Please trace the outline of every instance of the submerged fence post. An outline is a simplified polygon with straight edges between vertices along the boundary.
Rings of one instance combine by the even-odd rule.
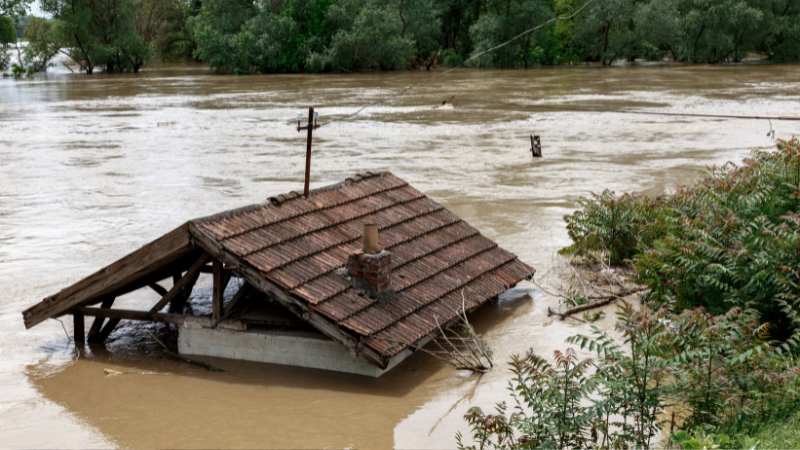
[[[536,158],[538,157],[542,157],[542,149],[541,140],[539,135],[530,135],[531,143],[531,151],[532,157]]]

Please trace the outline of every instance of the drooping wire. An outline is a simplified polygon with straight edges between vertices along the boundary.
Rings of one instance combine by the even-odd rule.
[[[498,50],[516,41],[555,22],[570,20],[576,17],[582,12],[591,4],[597,0],[587,0],[584,4],[571,13],[553,17],[542,23],[526,30],[499,44],[478,53],[472,55],[461,63],[462,66],[476,59]],[[364,105],[354,112],[341,118],[332,120],[320,125],[320,127],[330,125],[337,122],[346,121],[358,115],[368,108],[385,105],[387,100],[385,99],[371,104]],[[402,96],[412,89],[415,85],[407,85],[394,96]],[[462,67],[452,67],[446,70],[435,73],[439,75],[445,75]]]

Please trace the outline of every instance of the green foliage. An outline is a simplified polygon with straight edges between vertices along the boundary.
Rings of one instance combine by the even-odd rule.
[[[116,0],[109,2],[98,2],[94,0],[41,0],[42,9],[51,14],[57,21],[54,45],[67,49],[67,53],[86,73],[91,74],[98,67],[102,67],[106,73],[123,72],[137,72],[149,56],[150,49],[137,30],[135,16],[136,6],[132,0]]]
[[[616,196],[608,192],[581,201],[579,210],[566,218],[568,231],[574,244],[564,251],[584,256],[606,255],[612,264],[630,263],[635,267],[638,281],[650,288],[647,300],[681,309],[702,306],[719,315],[734,306],[759,311],[761,320],[768,323],[772,337],[796,346],[799,339],[795,332],[800,324],[800,254],[800,217],[796,212],[800,202],[800,143],[796,139],[778,144],[778,151],[758,152],[741,167],[730,165],[714,170],[700,185],[682,190],[675,194],[654,199],[630,195]]]
[[[16,35],[14,21],[8,16],[4,16],[0,15],[0,74],[1,74],[8,69],[10,62],[9,44],[16,42]]]
[[[551,2],[547,0],[499,0],[487,2],[487,6],[485,11],[470,29],[470,33],[474,47],[473,55],[484,54],[478,58],[474,59],[476,65],[482,67],[500,67],[505,68],[528,67],[532,64],[545,61],[545,49],[537,46],[537,34],[540,38],[552,31],[544,31],[537,33],[530,33],[490,53],[485,52],[509,40],[530,28],[537,23],[543,23],[553,15]]]
[[[33,3],[33,0],[0,0],[0,16],[8,16],[14,19],[19,18],[23,16],[27,13],[31,3]]]
[[[336,70],[384,70],[407,68],[414,54],[415,41],[403,35],[402,31],[403,25],[398,15],[386,5],[382,7],[368,7],[361,9],[350,28],[338,31],[333,37],[328,52],[330,67]]]
[[[690,413],[683,421],[683,428],[692,429],[713,427],[717,433],[738,433],[752,431],[755,425],[767,422],[797,409],[800,398],[800,372],[793,354],[783,352],[770,337],[768,324],[760,322],[758,311],[733,308],[724,315],[714,316],[698,309],[684,312],[675,320],[675,353],[669,361],[674,377],[674,397],[679,398],[690,407]]]
[[[537,65],[589,62],[608,64],[621,60],[670,58],[690,62],[736,62],[752,51],[781,62],[800,60],[800,3],[794,0],[604,0],[587,4],[585,0],[290,0],[274,1],[248,0],[41,0],[41,8],[58,21],[52,44],[63,48],[89,74],[99,67],[108,72],[138,71],[151,55],[161,60],[179,60],[193,57],[206,62],[216,72],[234,73],[350,71],[419,68],[430,69],[439,63],[453,68],[467,62],[479,67],[525,68]],[[12,17],[20,37],[27,25],[26,11],[32,0],[0,0],[0,14]],[[539,24],[544,26],[532,33],[524,32]]]
[[[565,218],[568,233],[573,242],[571,246],[563,250],[562,253],[605,258],[607,257],[611,265],[621,265],[652,244],[654,240],[662,236],[671,220],[670,214],[661,205],[662,200],[627,194],[618,197],[608,190],[600,194],[578,200],[578,210]]]
[[[9,44],[15,43],[17,39],[16,38],[16,30],[15,26],[14,21],[11,17],[7,16],[0,16],[0,46],[5,47]]]
[[[513,356],[511,364],[512,377],[509,388],[514,405],[511,413],[505,403],[497,404],[495,414],[486,414],[479,408],[471,408],[465,416],[471,431],[473,444],[465,444],[462,434],[456,436],[458,447],[463,449],[581,448],[648,448],[658,429],[657,419],[663,408],[664,382],[667,372],[663,356],[671,335],[663,320],[664,312],[640,311],[625,305],[619,312],[619,330],[624,338],[624,347],[605,333],[596,329],[591,337],[577,335],[568,340],[595,353],[596,359],[579,360],[574,350],[554,353],[554,366],[531,352],[523,358]]]
[[[750,448],[758,439],[746,437],[765,425],[797,413],[800,402],[800,368],[793,356],[770,344],[754,310],[737,310],[716,317],[697,309],[676,315],[665,309],[635,308],[625,303],[619,307],[617,327],[621,340],[595,328],[590,336],[576,335],[567,341],[595,354],[595,359],[579,360],[574,351],[556,352],[553,365],[530,352],[524,358],[512,357],[510,389],[513,404],[499,403],[494,414],[486,414],[479,408],[471,408],[465,416],[471,435],[471,442],[466,442],[462,434],[456,436],[458,447],[463,449],[600,448],[654,448],[660,444],[653,440],[659,431],[666,432],[674,445],[685,448]],[[666,414],[666,406],[672,407],[671,414]]]
[[[52,21],[36,17],[32,17],[26,29],[25,39],[28,43],[23,53],[23,62],[27,72],[31,74],[38,72],[45,71],[50,61],[59,52],[58,40],[55,35],[56,31],[56,24]]]
[[[189,2],[182,0],[134,0],[135,10],[135,21],[136,31],[141,37],[156,57],[163,61],[178,60],[183,60],[191,58],[194,50],[194,43],[186,25],[189,18],[192,14],[192,9]]]

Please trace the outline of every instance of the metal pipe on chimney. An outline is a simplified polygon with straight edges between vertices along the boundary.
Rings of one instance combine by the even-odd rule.
[[[366,254],[375,254],[380,252],[379,241],[379,234],[378,227],[376,223],[364,223],[363,238],[363,252]]]

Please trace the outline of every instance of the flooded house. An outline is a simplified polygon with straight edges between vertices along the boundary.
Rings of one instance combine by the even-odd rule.
[[[268,198],[264,202],[192,220],[22,312],[28,329],[47,319],[72,314],[76,345],[104,341],[123,319],[174,324],[178,330],[178,349],[181,354],[220,357],[339,371],[377,377],[390,370],[459,318],[462,310],[473,311],[534,274],[534,269],[396,175],[387,172],[359,174],[340,183],[310,191],[307,196],[294,192]],[[211,314],[197,314],[187,307],[193,300],[192,291],[201,275],[212,277]],[[156,301],[148,310],[114,308],[115,299],[139,289],[152,290]],[[88,332],[84,327],[85,317],[94,317]]]

